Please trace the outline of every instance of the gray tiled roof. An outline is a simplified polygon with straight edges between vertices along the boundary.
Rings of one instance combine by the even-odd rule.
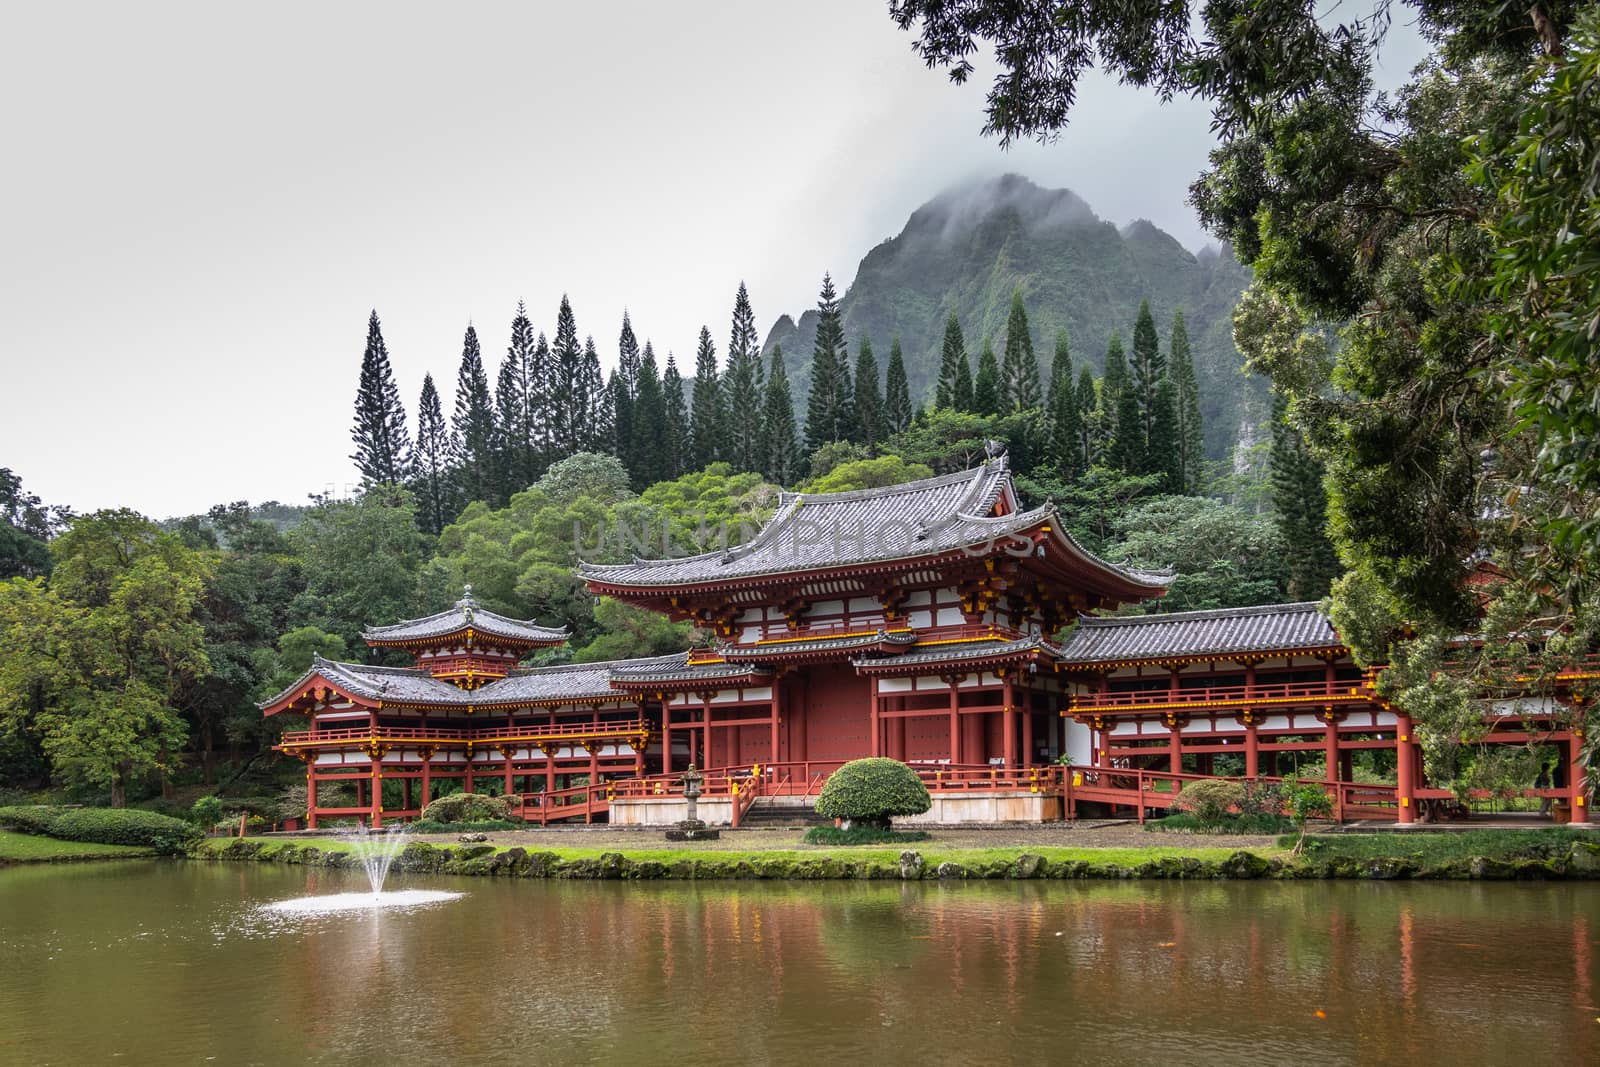
[[[1341,642],[1328,619],[1319,612],[1316,602],[1141,616],[1081,619],[1065,645],[1061,657],[1064,664],[1087,664],[1144,659],[1165,659],[1206,655],[1340,646]]]
[[[487,635],[520,641],[558,643],[567,640],[568,630],[543,627],[531,621],[514,620],[482,608],[472,597],[469,586],[462,599],[449,609],[426,617],[368,629],[362,635],[369,642],[401,642],[444,636],[470,627]]]
[[[731,659],[748,660],[760,660],[775,654],[841,651],[872,647],[884,644],[908,646],[917,642],[917,634],[911,631],[890,633],[880,629],[874,633],[784,641],[780,643],[751,646],[730,645],[720,648],[721,654]]]
[[[865,657],[852,660],[854,666],[892,666],[896,668],[904,666],[935,665],[952,662],[960,662],[989,657],[1000,657],[1040,650],[1055,652],[1056,648],[1038,635],[1004,642],[978,641],[930,647],[924,650],[912,650],[904,654],[889,658]]]
[[[321,676],[348,693],[368,699],[396,703],[485,707],[492,706],[594,700],[620,695],[609,684],[613,671],[683,662],[684,654],[678,653],[673,656],[515,669],[507,676],[473,691],[464,690],[453,684],[430,677],[424,669],[386,667],[330,661],[316,656],[310,669],[283,692],[257,705],[266,708],[304,689],[314,677]]]
[[[723,663],[689,664],[686,653],[675,653],[667,656],[644,660],[622,661],[615,665],[610,677],[619,684],[670,683],[700,681],[711,681],[768,674],[762,667],[747,663]]]
[[[729,549],[680,559],[639,560],[626,564],[580,564],[579,574],[592,581],[620,586],[653,586],[700,583],[816,570],[834,566],[928,556],[984,544],[1047,521],[1055,514],[1051,506],[996,517],[989,514],[998,499],[1011,488],[1005,456],[999,456],[975,469],[888,487],[821,494],[783,493],[777,513],[750,542]],[[1122,570],[1073,545],[1074,549],[1101,568],[1154,590],[1165,584],[1163,578]]]

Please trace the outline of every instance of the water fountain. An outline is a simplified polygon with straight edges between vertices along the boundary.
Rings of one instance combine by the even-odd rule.
[[[347,836],[353,839],[352,854],[359,860],[371,887],[371,893],[343,893],[311,896],[276,902],[267,907],[278,912],[313,913],[357,911],[414,906],[452,900],[464,895],[458,892],[413,889],[385,892],[383,888],[392,865],[406,844],[406,827],[402,825],[375,831],[359,821]]]

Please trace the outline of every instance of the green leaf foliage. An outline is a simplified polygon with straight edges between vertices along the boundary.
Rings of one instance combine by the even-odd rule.
[[[887,826],[891,817],[925,813],[931,806],[931,798],[925,785],[909,766],[896,760],[884,758],[868,758],[849,762],[832,774],[824,785],[815,806],[817,813],[825,817]]]

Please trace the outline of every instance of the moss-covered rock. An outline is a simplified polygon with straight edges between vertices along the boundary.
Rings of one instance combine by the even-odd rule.
[[[1219,866],[1219,871],[1224,877],[1238,879],[1258,879],[1267,875],[1270,866],[1265,858],[1245,850],[1238,850],[1223,860]]]

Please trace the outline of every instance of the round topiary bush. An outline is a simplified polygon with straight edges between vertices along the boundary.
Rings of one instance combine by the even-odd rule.
[[[815,805],[816,812],[824,817],[844,820],[846,825],[859,823],[888,828],[891,817],[924,813],[931,807],[931,797],[926,787],[910,767],[896,760],[885,758],[866,758],[847,763],[827,779]]]
[[[499,798],[481,794],[467,793],[457,793],[437,799],[428,804],[422,813],[422,819],[434,822],[454,824],[497,821],[507,819],[509,812],[507,803]]]
[[[1246,802],[1246,789],[1241,783],[1223,780],[1207,780],[1186,783],[1176,799],[1175,806],[1181,811],[1192,813],[1204,823],[1220,822],[1235,810],[1242,810]]]

